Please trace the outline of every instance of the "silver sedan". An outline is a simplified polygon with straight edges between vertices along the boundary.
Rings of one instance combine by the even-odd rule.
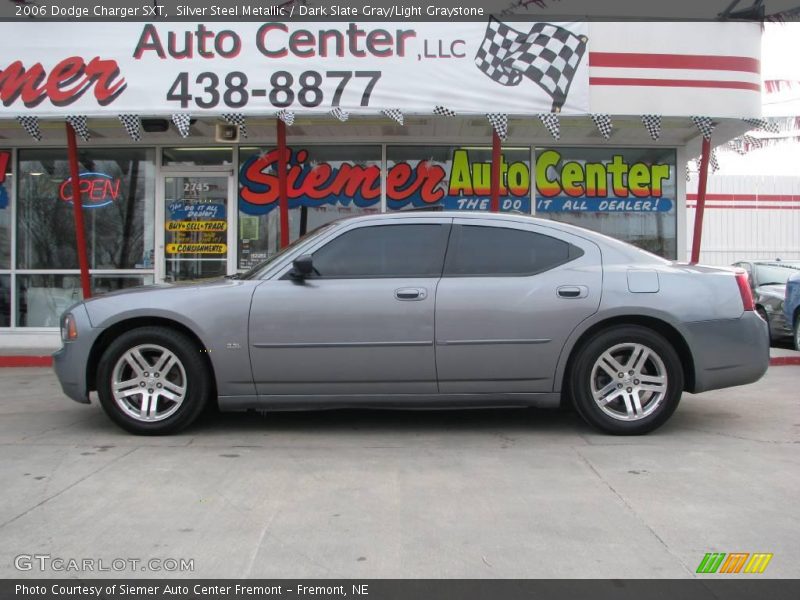
[[[767,325],[755,311],[745,272],[674,263],[605,236],[566,224],[520,216],[441,212],[385,214],[342,220],[320,228],[242,276],[187,285],[158,285],[104,295],[72,306],[62,317],[63,346],[54,356],[55,369],[66,395],[85,404],[95,389],[102,407],[115,423],[136,434],[171,434],[189,425],[211,401],[224,410],[364,407],[401,408],[573,406],[588,423],[611,434],[642,434],[658,428],[676,411],[683,390],[695,393],[757,381],[767,369],[769,356]]]

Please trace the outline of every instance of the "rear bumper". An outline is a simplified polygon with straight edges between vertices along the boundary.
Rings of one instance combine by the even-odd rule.
[[[693,388],[687,391],[695,393],[752,383],[761,378],[769,367],[769,342],[768,325],[755,312],[747,311],[739,319],[705,321],[691,323],[686,326],[689,346],[692,350],[695,367],[695,380]]]

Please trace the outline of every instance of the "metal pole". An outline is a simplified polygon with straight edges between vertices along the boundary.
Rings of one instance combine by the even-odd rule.
[[[77,250],[80,271],[81,285],[84,299],[91,298],[91,288],[86,247],[85,232],[82,209],[82,203],[79,180],[79,169],[76,136],[73,127],[66,122],[66,132],[68,148],[68,155],[72,184],[72,196],[75,225]]]
[[[706,196],[708,173],[710,160],[711,144],[711,140],[703,137],[702,148],[698,187],[697,201],[695,213],[694,227],[691,257],[691,263],[696,265],[699,261],[702,237],[702,231]]]
[[[491,180],[490,182],[491,192],[490,211],[495,213],[500,211],[499,201],[500,179],[501,155],[501,141],[496,131],[493,130],[492,148]]]
[[[279,190],[280,233],[280,247],[283,248],[289,244],[289,225],[288,202],[288,191],[287,174],[288,152],[286,144],[286,126],[283,120],[277,119],[277,144],[279,157],[278,164]]]

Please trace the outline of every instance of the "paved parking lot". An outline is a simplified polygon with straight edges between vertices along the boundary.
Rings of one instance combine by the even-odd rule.
[[[136,438],[116,429],[96,405],[82,406],[64,398],[48,369],[0,369],[0,577],[25,576],[14,568],[15,555],[44,554],[67,559],[193,558],[196,577],[691,577],[706,551],[775,553],[763,577],[799,577],[800,548],[800,367],[774,367],[758,385],[686,397],[669,424],[651,436],[619,439],[594,433],[571,413],[524,410],[438,412],[347,411],[258,415],[211,413],[184,435],[164,438]],[[133,571],[108,575],[163,576]],[[35,570],[27,575],[64,576]]]

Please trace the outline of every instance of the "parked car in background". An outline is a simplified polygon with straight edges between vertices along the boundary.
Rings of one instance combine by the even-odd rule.
[[[103,409],[119,426],[138,434],[172,433],[190,424],[209,401],[217,401],[221,410],[292,410],[352,407],[417,408],[558,406],[570,401],[587,423],[612,434],[642,434],[661,426],[675,410],[684,390],[694,393],[750,383],[764,375],[769,359],[767,324],[756,315],[745,272],[671,262],[617,240],[571,225],[522,216],[437,212],[370,215],[334,222],[306,236],[241,277],[188,285],[160,285],[112,293],[73,305],[62,318],[63,347],[54,356],[55,369],[66,395],[85,404],[96,389]]]
[[[784,303],[783,307],[784,317],[788,326],[792,329],[793,335],[794,346],[796,350],[800,351],[800,272],[798,274],[791,276],[787,282]]]
[[[785,261],[777,260],[744,260],[736,262],[733,266],[744,269],[748,274],[750,286],[752,290],[756,310],[769,325],[770,337],[771,341],[786,339],[793,337],[791,321],[787,320],[784,313],[784,300],[786,296],[786,282],[792,276],[800,273],[800,261]]]

